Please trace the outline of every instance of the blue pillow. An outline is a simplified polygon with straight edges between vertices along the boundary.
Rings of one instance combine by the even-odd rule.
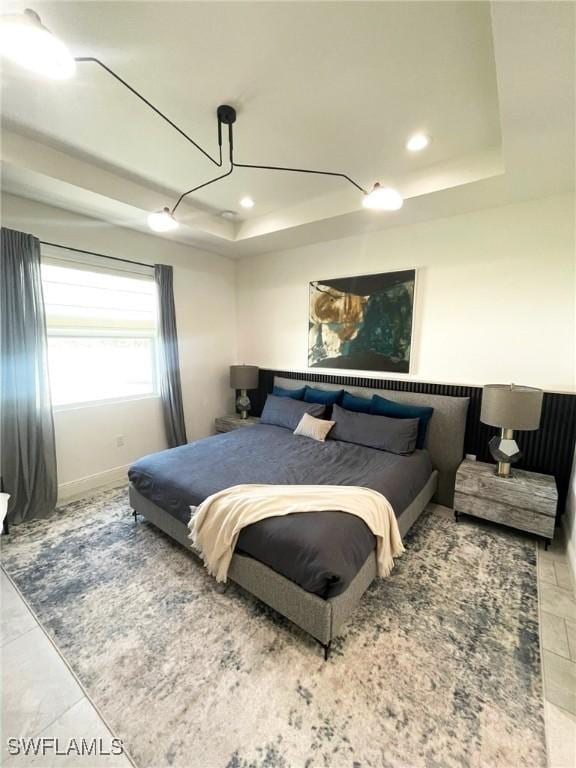
[[[371,413],[375,414],[404,419],[417,418],[419,419],[418,433],[416,446],[419,450],[424,448],[428,424],[433,414],[433,408],[426,406],[417,406],[404,404],[392,401],[374,394],[372,400]]]
[[[310,403],[315,403],[327,405],[333,405],[339,402],[340,398],[343,394],[343,390],[329,390],[315,389],[307,386],[304,396],[304,401]]]
[[[325,410],[325,406],[320,404],[308,404],[301,401],[297,401],[293,398],[268,395],[261,417],[260,423],[283,427],[294,431],[298,425],[305,412],[313,416],[319,418],[323,416]]]
[[[330,439],[356,444],[401,455],[410,455],[415,449],[419,422],[418,418],[408,419],[397,419],[374,414],[355,413],[334,405],[332,419],[335,423],[329,435]]]
[[[342,397],[341,406],[345,409],[351,411],[365,413],[370,413],[372,403],[371,399],[354,396],[345,391]]]
[[[274,396],[283,397],[287,397],[298,400],[302,400],[304,396],[306,387],[295,389],[291,389],[274,386],[272,393]]]

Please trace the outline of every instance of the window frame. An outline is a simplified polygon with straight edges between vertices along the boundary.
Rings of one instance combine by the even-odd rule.
[[[69,403],[56,405],[52,405],[52,410],[54,413],[61,412],[79,410],[101,406],[107,406],[119,404],[147,400],[160,400],[160,393],[156,394],[145,394],[120,396],[116,398],[109,398],[105,399],[81,401],[73,403]]]
[[[48,344],[49,338],[69,338],[80,339],[85,338],[102,339],[109,338],[132,339],[149,339],[152,343],[151,358],[152,388],[150,392],[95,399],[79,400],[56,404],[52,403],[52,412],[60,412],[120,404],[126,402],[134,402],[144,400],[160,400],[159,331],[157,297],[156,293],[155,320],[156,328],[152,331],[133,329],[121,329],[57,328],[51,329],[46,322],[47,347],[46,352],[48,372],[50,378],[50,365]],[[92,265],[91,260],[56,259],[49,255],[42,254],[41,264],[49,266],[57,266],[80,271],[90,271]],[[154,283],[154,278],[139,271],[132,272],[126,269],[117,270],[113,268],[108,269],[99,262],[95,262],[92,271],[120,277],[144,279],[148,282]]]

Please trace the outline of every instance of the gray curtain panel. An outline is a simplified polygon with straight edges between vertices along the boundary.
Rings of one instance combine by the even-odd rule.
[[[179,361],[177,331],[173,289],[173,270],[171,266],[163,265],[155,265],[155,279],[158,291],[159,313],[159,327],[160,349],[159,355],[160,367],[160,391],[167,439],[170,447],[174,447],[187,443],[182,397]]]
[[[57,472],[55,443],[47,364],[47,338],[40,266],[40,244],[37,238],[17,231],[1,228],[0,274],[0,380],[1,402],[0,426],[1,438],[0,470],[6,491],[11,494],[8,510],[8,521],[21,522],[28,519],[45,517],[53,511],[57,498]]]

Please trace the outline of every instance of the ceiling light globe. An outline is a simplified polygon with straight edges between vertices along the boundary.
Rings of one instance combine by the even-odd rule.
[[[399,192],[392,188],[388,187],[381,187],[379,183],[376,183],[371,192],[364,197],[363,202],[363,207],[370,210],[378,210],[395,211],[400,209],[403,205],[403,199]]]
[[[74,75],[76,68],[76,62],[66,46],[42,24],[39,17],[34,11],[27,9],[24,13],[10,15],[0,18],[0,55],[37,74],[54,79],[67,79]]]
[[[148,224],[151,229],[156,232],[168,232],[178,229],[179,225],[168,208],[166,206],[162,211],[154,212],[148,216]]]
[[[421,133],[417,133],[410,137],[406,143],[406,148],[410,151],[415,152],[420,151],[424,149],[428,146],[430,142],[430,138],[425,134]]]
[[[255,204],[254,200],[250,197],[246,196],[247,197],[244,197],[240,200],[240,204],[243,208],[248,209],[253,208]]]

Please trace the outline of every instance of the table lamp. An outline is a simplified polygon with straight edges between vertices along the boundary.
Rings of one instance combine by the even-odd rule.
[[[494,384],[484,386],[482,400],[480,420],[485,424],[501,428],[501,435],[494,436],[489,443],[490,453],[497,463],[496,474],[501,477],[511,477],[511,465],[522,456],[514,437],[514,430],[528,431],[539,429],[543,394],[542,390],[525,386]]]
[[[236,390],[240,390],[240,394],[236,402],[237,409],[240,413],[241,419],[246,419],[251,406],[250,400],[247,395],[247,390],[258,388],[258,376],[259,370],[257,366],[243,365],[234,365],[230,367],[230,386]]]

